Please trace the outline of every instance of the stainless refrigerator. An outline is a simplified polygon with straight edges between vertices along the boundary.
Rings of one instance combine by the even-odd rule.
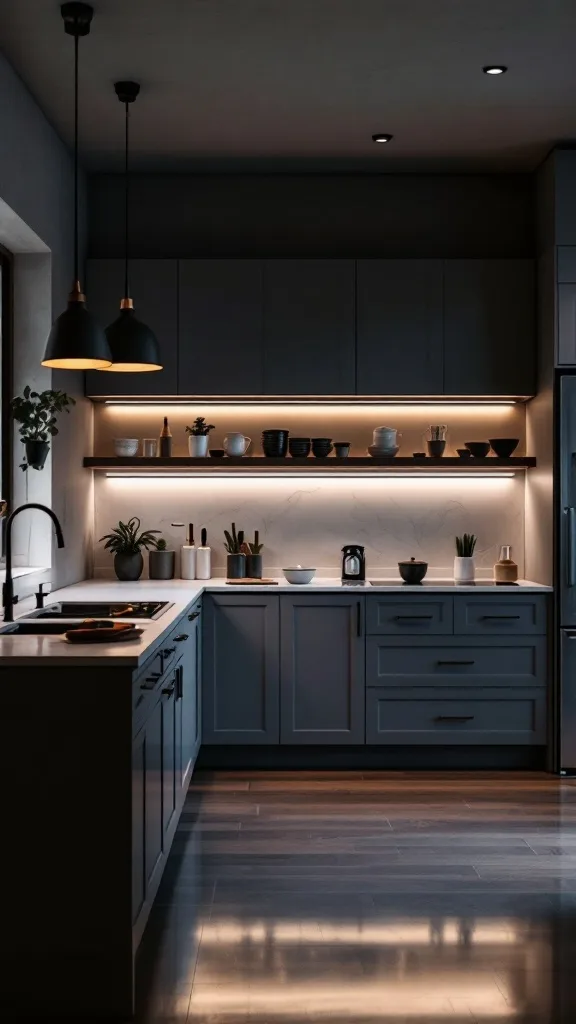
[[[556,702],[557,715],[556,744],[556,765],[561,774],[576,776],[576,375],[563,374],[557,379],[558,430],[556,448],[557,482],[556,569],[556,622],[559,629],[559,641],[556,653]]]

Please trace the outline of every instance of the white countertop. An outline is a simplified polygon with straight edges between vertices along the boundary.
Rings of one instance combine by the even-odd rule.
[[[185,610],[205,592],[252,593],[288,593],[303,594],[313,592],[350,591],[363,594],[396,594],[411,595],[470,593],[501,596],[512,593],[551,593],[553,588],[523,580],[516,585],[477,586],[462,584],[455,587],[447,580],[430,580],[424,587],[395,583],[382,588],[343,585],[337,578],[317,578],[307,585],[289,585],[283,577],[278,579],[276,586],[251,585],[233,586],[218,578],[206,581],[154,581],[144,580],[134,583],[111,580],[88,580],[56,591],[47,597],[46,605],[59,601],[116,601],[129,600],[146,601],[155,600],[172,602],[171,606],[158,620],[138,620],[143,633],[139,639],[127,642],[79,646],[67,643],[62,636],[20,636],[0,635],[0,660],[7,659],[13,667],[36,665],[41,658],[65,665],[96,665],[105,661],[110,666],[138,667],[144,663]],[[16,621],[33,608],[29,600],[17,607]]]

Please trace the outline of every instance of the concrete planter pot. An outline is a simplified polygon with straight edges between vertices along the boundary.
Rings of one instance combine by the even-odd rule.
[[[188,435],[188,445],[190,457],[206,457],[208,450],[208,442],[209,440],[208,435]]]
[[[227,554],[227,579],[242,579],[246,578],[246,556],[242,552],[237,554]]]
[[[114,570],[119,581],[137,581],[140,577],[142,573],[144,564],[141,552],[134,553],[117,553],[114,557]]]
[[[455,556],[454,561],[454,580],[461,583],[474,582],[475,576],[475,565],[473,556]]]
[[[169,580],[174,578],[175,572],[175,551],[167,550],[149,551],[149,578],[157,580]]]
[[[26,459],[28,466],[34,469],[39,470],[43,470],[50,448],[49,442],[36,440],[28,440],[24,442],[25,446]]]
[[[262,554],[251,554],[246,556],[246,574],[247,578],[256,579],[261,579],[263,570],[263,558]]]

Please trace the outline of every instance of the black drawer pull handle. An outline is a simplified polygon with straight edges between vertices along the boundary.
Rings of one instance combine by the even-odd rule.
[[[480,619],[487,620],[516,620],[520,619],[520,615],[483,615]]]
[[[397,615],[393,618],[398,621],[407,620],[429,620],[433,619],[433,615],[429,614],[425,614],[423,615]]]
[[[440,716],[436,716],[435,721],[439,722],[443,721],[458,722],[463,722],[470,721],[474,719],[474,715],[462,716],[438,715]]]
[[[175,637],[174,638],[175,642],[183,642],[189,639],[189,635],[187,634],[181,634]]]
[[[171,696],[174,692],[175,687],[173,683],[171,686],[162,689],[162,694],[167,696]]]
[[[155,673],[145,678],[145,683],[141,685],[141,689],[151,689],[156,682],[161,678],[161,673]],[[145,686],[146,682],[152,684],[152,686]]]
[[[452,665],[453,666],[468,666],[476,664],[474,660],[438,660],[437,663],[438,666]]]
[[[163,650],[162,654],[166,657],[168,657],[175,653],[176,649],[176,647],[171,647]]]
[[[200,616],[200,611],[197,611],[193,612],[188,615],[188,619],[189,621],[193,621]]]

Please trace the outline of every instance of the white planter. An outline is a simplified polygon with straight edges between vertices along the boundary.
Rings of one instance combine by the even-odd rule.
[[[464,557],[460,556],[455,556],[454,561],[454,580],[457,582],[473,582],[475,578],[475,571],[474,556],[468,556]]]
[[[208,449],[208,442],[209,440],[208,435],[188,435],[188,441],[189,455],[192,457],[206,457]]]

